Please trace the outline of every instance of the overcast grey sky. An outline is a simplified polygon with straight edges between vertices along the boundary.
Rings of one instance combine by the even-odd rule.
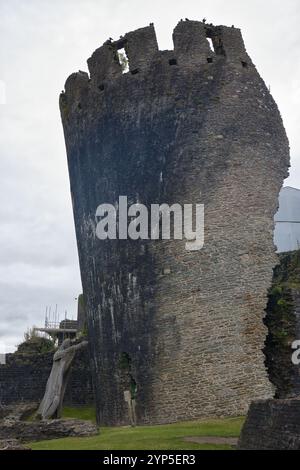
[[[63,136],[58,106],[58,96],[68,75],[77,70],[87,70],[86,59],[109,37],[117,38],[126,32],[154,22],[160,49],[172,48],[171,31],[181,18],[200,20],[204,17],[215,24],[234,25],[241,28],[248,51],[279,105],[291,145],[291,166],[290,177],[285,184],[300,188],[300,37],[299,33],[300,15],[300,0],[205,0],[150,0],[0,0],[0,80],[6,84],[6,104],[0,104],[0,186],[1,190],[0,217],[0,341],[5,343],[7,351],[12,351],[21,340],[27,327],[43,324],[45,306],[57,304],[61,315],[66,310],[75,317],[76,298],[81,288]]]

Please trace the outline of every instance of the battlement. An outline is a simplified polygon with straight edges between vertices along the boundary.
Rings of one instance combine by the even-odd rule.
[[[215,62],[220,60],[246,68],[252,64],[251,60],[246,51],[240,29],[234,27],[216,26],[199,21],[181,20],[174,29],[173,34],[174,49],[170,51],[159,51],[155,30],[153,24],[127,33],[114,42],[111,38],[95,51],[87,61],[92,84],[103,90],[105,81],[109,81],[122,75],[122,67],[119,60],[118,50],[124,49],[128,58],[129,73],[136,74],[150,68],[154,61],[160,61],[169,65],[174,65],[186,67],[194,67]],[[87,87],[87,78],[80,73],[79,80],[75,80],[73,73],[66,82],[66,93],[73,93],[72,87]],[[209,39],[211,40],[212,47],[210,46]]]
[[[125,37],[124,47],[126,54],[128,58],[130,72],[142,70],[150,66],[153,59],[158,51],[158,45],[155,30],[153,24],[147,27],[141,28],[132,32],[127,33]]]

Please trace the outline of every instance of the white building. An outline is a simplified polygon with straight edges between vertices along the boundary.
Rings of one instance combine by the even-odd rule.
[[[275,222],[274,241],[278,252],[285,252],[300,249],[300,190],[298,189],[286,186],[281,189],[279,197],[279,209],[275,216]]]

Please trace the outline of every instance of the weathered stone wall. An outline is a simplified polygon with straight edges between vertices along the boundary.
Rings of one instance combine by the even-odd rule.
[[[300,397],[300,366],[292,363],[292,343],[296,340],[300,340],[300,250],[295,252],[286,253],[279,255],[279,263],[274,270],[273,281],[269,296],[266,312],[265,323],[268,329],[268,333],[264,351],[266,358],[266,364],[271,382],[275,385],[275,398],[285,398]]]
[[[86,333],[87,328],[86,321],[86,315],[85,304],[83,296],[83,294],[80,294],[78,297],[78,308],[77,313],[78,331],[81,332]]]
[[[238,448],[242,450],[300,450],[300,399],[279,400],[262,400],[251,403],[248,414],[239,439]]]
[[[13,403],[30,402],[39,402],[43,397],[46,385],[52,366],[53,353],[34,355],[12,354],[6,354],[6,365],[0,365],[0,405],[8,405]],[[88,353],[84,350],[77,353],[71,368],[71,373],[65,396],[65,404],[81,405],[94,402],[92,382]]]
[[[34,421],[29,422],[16,420],[9,420],[9,416],[1,422],[0,429],[0,440],[13,439],[17,439],[22,442],[30,442],[42,440],[56,439],[68,437],[88,437],[97,435],[99,431],[96,425],[90,421],[86,421],[77,419],[62,419]]]
[[[130,377],[137,383],[137,414],[139,423],[158,423],[220,415],[237,415],[245,413],[251,400],[273,396],[272,388],[267,377],[262,350],[266,334],[263,317],[276,258],[273,243],[273,218],[278,206],[278,194],[289,165],[288,142],[277,106],[247,53],[239,29],[222,26],[216,27],[192,21],[178,23],[174,31],[174,51],[158,51],[153,25],[128,34],[116,42],[108,42],[94,52],[88,62],[90,74],[79,72],[70,76],[60,97],[60,106],[65,135],[83,289],[87,305],[88,326],[99,423],[128,424],[128,415],[123,393],[128,384],[129,373],[120,368],[122,352],[130,357]],[[117,204],[120,195],[128,195],[128,204],[139,202],[148,206],[155,203],[203,203],[205,207],[205,247],[200,251],[185,251],[185,240],[166,241],[136,240],[98,240],[95,235],[95,211],[100,203]],[[129,72],[122,75],[116,50],[124,46],[129,58]],[[210,50],[206,37],[213,39],[214,51]]]

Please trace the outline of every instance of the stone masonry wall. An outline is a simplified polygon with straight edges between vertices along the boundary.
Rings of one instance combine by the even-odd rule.
[[[287,138],[277,106],[247,53],[239,29],[205,24],[197,21],[180,21],[173,33],[174,50],[159,51],[153,25],[135,31],[114,42],[110,40],[94,52],[88,63],[90,75],[84,72],[73,73],[67,80],[60,98],[60,106],[65,136],[83,289],[86,302],[93,375],[95,384],[98,421],[103,424],[128,424],[128,413],[123,394],[129,382],[137,385],[137,423],[161,423],[212,416],[245,414],[251,399],[271,397],[273,393],[264,364],[263,346],[266,334],[263,317],[276,258],[273,243],[273,218],[278,206],[278,194],[289,167],[289,150]],[[185,251],[185,240],[99,240],[95,235],[96,209],[101,202],[116,205],[120,195],[128,196],[128,204],[183,203],[205,204],[205,245],[201,251]],[[129,61],[129,73],[122,74],[116,51],[125,47]],[[130,358],[130,368],[120,368],[121,357],[125,354]],[[212,39],[214,50],[210,49],[207,37]]]
[[[261,400],[251,403],[248,414],[239,439],[238,449],[242,450],[300,450],[300,399],[295,399],[283,400],[279,399],[277,400]]]
[[[46,385],[52,366],[53,353],[34,355],[12,354],[6,354],[6,365],[0,365],[0,405],[9,405],[14,403],[29,402],[39,402],[43,397]],[[81,351],[77,353],[72,366],[71,373],[65,396],[65,404],[72,405],[81,405],[91,403],[94,401],[91,375],[88,355],[86,351]]]
[[[264,350],[266,358],[266,364],[270,380],[275,385],[275,398],[286,399],[284,398],[300,397],[300,366],[292,363],[292,343],[296,340],[300,340],[300,250],[294,252],[284,253],[279,256],[279,263],[274,270],[272,286],[270,290],[266,312],[265,323],[268,329],[268,333]]]

